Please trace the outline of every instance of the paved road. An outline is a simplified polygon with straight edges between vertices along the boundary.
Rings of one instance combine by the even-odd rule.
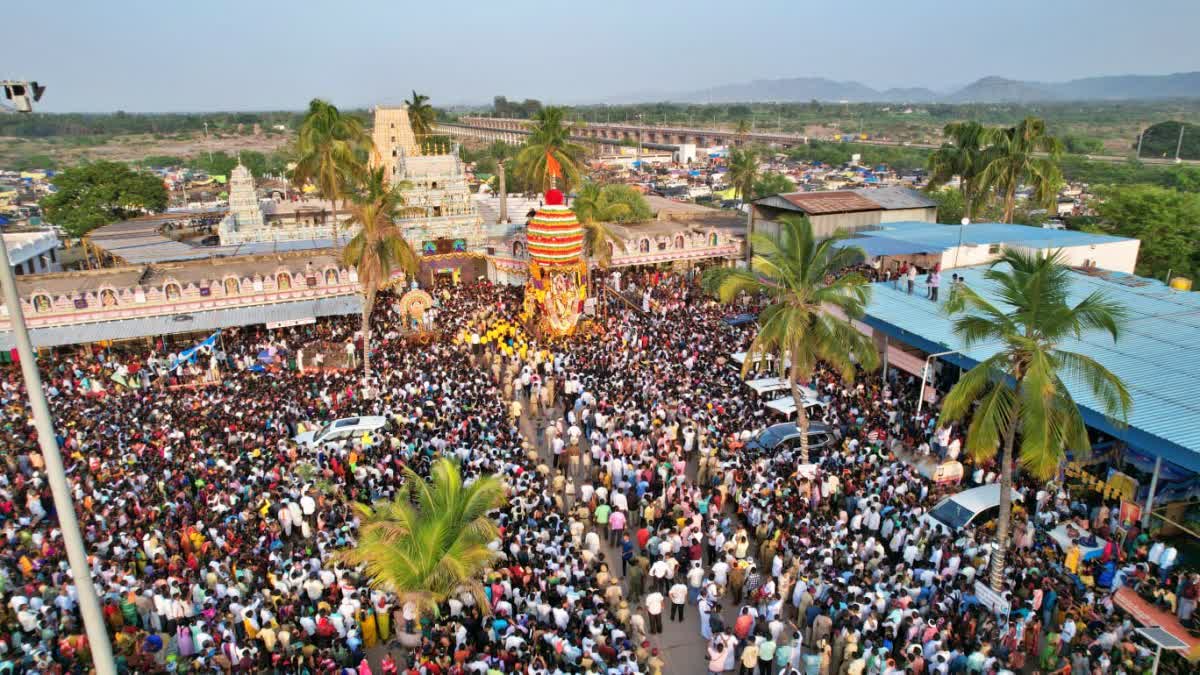
[[[669,621],[669,610],[663,613],[663,634],[649,636],[652,648],[657,648],[666,664],[664,671],[665,675],[699,675],[707,672],[707,662],[705,657],[706,641],[701,637],[698,611],[693,604],[686,608],[683,622]],[[532,419],[527,413],[521,420],[521,431],[528,441],[538,448],[539,454],[548,466],[552,466],[552,460],[541,430],[564,415],[557,409],[547,418]],[[620,577],[620,548],[608,545],[607,538],[602,536],[602,549],[614,575]],[[689,472],[694,479],[695,467],[689,464]],[[631,603],[630,612],[638,608]],[[628,593],[628,588],[622,579],[624,588]]]

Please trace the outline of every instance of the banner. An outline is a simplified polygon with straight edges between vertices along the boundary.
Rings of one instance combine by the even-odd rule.
[[[186,350],[182,351],[171,365],[169,370],[173,371],[186,363],[190,363],[195,360],[197,354],[202,350],[211,351],[218,339],[220,334],[220,329],[201,342],[194,346]]]

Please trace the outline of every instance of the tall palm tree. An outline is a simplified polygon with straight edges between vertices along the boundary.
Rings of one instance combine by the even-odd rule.
[[[541,191],[548,189],[552,183],[551,167],[555,162],[561,170],[561,189],[569,192],[571,188],[581,183],[581,170],[586,154],[586,148],[571,141],[570,134],[572,126],[565,119],[565,109],[561,107],[545,107],[536,112],[531,133],[522,149],[517,156],[518,171],[528,184]]]
[[[390,278],[393,271],[400,269],[413,276],[419,271],[419,258],[394,220],[405,212],[401,186],[390,186],[385,183],[383,167],[369,170],[363,192],[354,197],[348,224],[361,226],[360,231],[347,244],[342,252],[344,263],[356,267],[363,294],[362,321],[364,374],[370,371],[370,318],[378,291]]]
[[[969,219],[973,219],[980,197],[985,194],[981,187],[979,177],[985,166],[984,155],[984,139],[986,128],[976,121],[948,123],[943,130],[944,136],[951,140],[944,143],[929,156],[928,167],[930,172],[929,189],[943,186],[958,175],[960,182],[960,192],[963,198],[965,209],[965,216]]]
[[[842,234],[817,242],[810,221],[805,217],[783,216],[778,239],[755,233],[755,255],[750,269],[710,268],[701,279],[705,289],[716,293],[722,302],[729,303],[742,292],[765,294],[770,302],[758,317],[758,332],[747,353],[742,372],[744,378],[753,363],[766,361],[768,356],[776,357],[775,364],[790,383],[801,437],[801,462],[808,463],[808,420],[800,385],[811,380],[818,362],[822,361],[837,369],[847,381],[855,376],[857,366],[869,370],[877,367],[879,356],[872,341],[853,326],[850,320],[863,316],[872,288],[860,273],[839,274],[866,256],[859,247],[835,247]]]
[[[578,194],[573,201],[573,210],[584,228],[585,235],[584,244],[585,252],[589,258],[593,259],[601,269],[607,268],[611,258],[610,244],[614,247],[621,245],[621,240],[609,225],[614,222],[619,222],[632,211],[628,204],[610,201],[604,189],[598,184],[590,180],[583,183]]]
[[[1051,208],[1064,181],[1059,162],[1064,151],[1063,142],[1047,134],[1044,120],[1029,116],[1014,127],[986,129],[982,136],[983,143],[988,147],[984,154],[985,165],[979,175],[979,182],[987,189],[995,189],[1002,198],[1003,208],[1002,222],[1011,223],[1014,215],[1016,191],[1023,182],[1033,187],[1032,202],[1045,208]]]
[[[446,457],[433,462],[429,481],[424,480],[409,467],[404,467],[405,483],[392,500],[376,502],[372,505],[354,504],[361,522],[357,544],[338,556],[351,565],[363,565],[373,585],[395,593],[404,601],[413,601],[421,611],[434,608],[452,595],[464,591],[472,593],[485,611],[490,606],[479,579],[499,554],[488,546],[499,537],[498,526],[487,514],[503,505],[506,487],[496,476],[482,476],[465,486],[458,466]]]
[[[334,239],[338,237],[337,201],[346,197],[349,187],[362,180],[366,171],[365,164],[362,160],[363,151],[372,147],[371,139],[359,119],[342,114],[329,102],[319,99],[313,99],[300,127],[296,142],[296,163],[291,176],[292,183],[299,189],[311,182],[322,197],[330,201]]]
[[[746,244],[746,259],[748,264],[753,260],[754,222],[754,211],[752,202],[755,182],[759,179],[758,158],[757,153],[752,149],[734,149],[729,151],[729,179],[737,195],[747,207]]]
[[[1122,381],[1091,357],[1059,348],[1063,341],[1080,336],[1085,330],[1098,329],[1108,332],[1116,340],[1126,312],[1122,306],[1096,291],[1072,306],[1068,301],[1071,274],[1059,253],[1030,255],[1009,249],[985,274],[1002,305],[994,304],[966,285],[952,291],[944,310],[955,317],[953,329],[967,348],[980,343],[999,343],[999,351],[967,372],[944,399],[940,419],[941,425],[971,417],[967,433],[966,452],[977,459],[991,459],[1001,447],[1000,499],[995,551],[991,558],[990,585],[1001,591],[1009,542],[1014,449],[1020,435],[1018,459],[1033,475],[1044,478],[1053,474],[1068,447],[1083,454],[1091,448],[1081,414],[1063,380],[1064,376],[1088,388],[1104,408],[1103,412],[1123,424],[1131,404],[1130,396]]]
[[[740,119],[735,126],[735,132],[738,136],[738,140],[743,144],[747,142],[751,128],[750,122],[745,119]]]
[[[428,96],[422,95],[413,90],[411,99],[404,101],[407,105],[410,124],[419,146],[424,139],[433,134],[433,128],[436,117],[435,109],[427,102],[430,100]]]

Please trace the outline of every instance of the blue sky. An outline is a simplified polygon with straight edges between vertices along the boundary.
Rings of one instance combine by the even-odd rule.
[[[1200,23],[1198,0],[1003,0],[815,1],[604,0],[589,3],[537,0],[408,2],[404,0],[153,0],[15,0],[3,9],[5,29],[0,36],[0,75],[38,80],[50,86],[42,111],[158,111],[298,109],[316,95],[348,107],[400,101],[414,88],[441,104],[484,102],[496,94],[564,103],[594,101],[641,91],[685,91],[753,79],[810,76],[859,81],[875,87],[918,86],[946,89],[989,75],[1050,81],[1106,74],[1156,74],[1200,70],[1200,42],[1191,34]]]

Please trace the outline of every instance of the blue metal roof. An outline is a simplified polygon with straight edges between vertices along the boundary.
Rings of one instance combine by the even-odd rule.
[[[882,237],[923,245],[925,251],[939,251],[957,247],[961,233],[963,244],[985,245],[994,244],[1022,245],[1037,249],[1058,248],[1127,241],[1125,238],[1067,230],[1058,230],[1014,224],[994,223],[974,223],[964,226],[922,222],[901,222],[882,223],[877,230],[861,231],[855,234],[865,237]]]
[[[1200,335],[1200,293],[1173,291],[1161,282],[1113,272],[1100,272],[1097,276],[1075,272],[1069,301],[1075,303],[1097,290],[1128,308],[1129,316],[1116,343],[1107,333],[1093,331],[1060,344],[1060,348],[1079,352],[1094,358],[1124,381],[1134,400],[1126,428],[1117,428],[1099,412],[1103,407],[1080,381],[1064,378],[1087,423],[1145,451],[1159,455],[1190,470],[1200,472],[1200,357],[1196,352],[1195,336]],[[952,332],[951,319],[942,312],[941,304],[931,302],[918,293],[910,296],[886,283],[876,283],[864,322],[896,339],[930,353],[962,348],[962,342]],[[944,359],[968,368],[994,354],[1000,345],[985,343]],[[983,275],[986,266],[952,270],[994,302],[999,303]],[[950,274],[943,274],[943,291],[949,291]]]
[[[840,248],[851,246],[856,246],[862,249],[868,258],[873,258],[881,256],[892,256],[921,253],[929,253],[940,249],[933,249],[926,245],[878,236],[880,237],[857,237],[842,239],[834,242],[834,246]]]

